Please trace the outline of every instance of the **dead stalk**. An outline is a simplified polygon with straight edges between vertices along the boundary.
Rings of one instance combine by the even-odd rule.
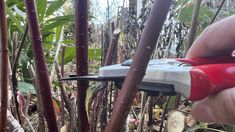
[[[196,34],[197,22],[198,17],[200,9],[201,1],[202,0],[196,0],[195,3],[192,16],[191,25],[190,27],[188,40],[187,45],[185,50],[185,54],[186,54],[188,50],[191,46],[194,40]]]
[[[217,11],[211,21],[209,25],[211,25],[212,24],[219,13],[224,4],[225,0],[223,0],[220,5]]]
[[[27,38],[28,29],[28,25],[26,25],[25,31],[22,37],[22,39],[18,49],[17,50],[17,46],[14,47],[16,47],[16,51],[14,52],[15,54],[13,58],[14,58],[12,64],[13,62],[12,67],[12,76],[11,80],[12,84],[12,90],[14,94],[13,95],[13,105],[17,106],[16,107],[14,111],[15,111],[17,118],[20,119],[19,117],[20,117],[19,114],[20,116],[18,109],[19,105],[18,107],[18,103],[16,99],[17,95],[17,91],[18,83],[16,75],[17,75],[17,71],[16,73],[17,69],[18,61],[22,50],[25,44],[26,36]],[[15,41],[14,43],[16,43],[17,40],[12,40]],[[19,120],[20,124],[22,122]],[[13,44],[15,45],[17,44]]]
[[[42,102],[43,104],[41,93],[40,95],[40,90],[38,82],[37,83],[36,79],[37,81],[34,69],[32,65],[29,65],[28,68],[29,73],[32,79],[32,81],[36,90],[37,101],[38,115],[39,124],[38,131],[42,132],[46,132],[45,131],[44,115],[43,105]]]

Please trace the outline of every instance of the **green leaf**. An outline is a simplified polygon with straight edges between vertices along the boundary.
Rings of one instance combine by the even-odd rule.
[[[54,34],[54,32],[50,31],[46,31],[42,32],[43,39],[44,39],[48,37],[49,37],[49,36]]]
[[[30,91],[32,94],[36,94],[36,92],[34,86],[32,84],[21,81],[18,81],[18,89],[21,93],[27,95]]]
[[[21,77],[23,77],[25,82],[33,82],[28,78],[31,78],[30,74],[29,74],[27,66],[29,65],[27,64],[31,62],[30,61],[33,59],[31,58],[27,55],[27,54],[25,50],[24,49],[21,53],[20,57],[19,58],[20,70],[23,76]],[[31,52],[29,51],[27,50],[27,52]]]
[[[20,55],[19,60],[19,64],[27,66],[27,63],[31,60],[27,55],[25,52],[22,52]]]
[[[68,39],[63,41],[62,42],[62,43],[67,44],[74,44],[76,42],[74,40]]]
[[[11,40],[11,36],[12,37],[11,35],[13,34],[13,32],[17,31],[15,32],[19,32],[19,31],[18,27],[14,24],[13,20],[10,20],[8,21],[9,31],[8,35],[9,34],[8,36],[10,41]],[[11,43],[12,42],[10,42],[10,43]]]
[[[64,21],[65,20],[70,21],[74,21],[75,19],[74,15],[65,15],[63,16],[59,16],[49,19],[48,22],[57,21]]]
[[[66,64],[70,62],[74,59],[75,59],[76,55],[76,48],[74,47],[65,47],[65,51],[64,60],[65,62],[64,63]],[[61,59],[62,57],[60,53],[59,60],[60,65],[61,63]]]
[[[56,80],[52,80],[53,87],[54,86],[60,87],[60,85],[58,81]]]
[[[59,114],[61,109],[60,106],[61,106],[60,101],[54,98],[52,98],[53,105],[55,112],[56,116],[57,115]]]
[[[101,49],[89,49],[89,59],[96,60],[100,60],[101,58]]]
[[[53,1],[49,6],[46,12],[46,17],[50,15],[51,15],[61,7],[62,7],[62,6],[65,2],[67,0],[55,0],[57,1]]]
[[[203,20],[204,17],[210,17],[210,20],[213,16],[213,11],[208,8],[209,7],[203,6],[200,8],[199,19],[199,20]]]
[[[189,0],[177,0],[176,3],[177,7],[179,7],[186,4],[188,1]]]
[[[17,4],[21,2],[24,3],[20,0],[7,0],[6,3],[7,1],[7,6],[10,7],[13,5]]]
[[[179,18],[180,21],[185,23],[186,24],[190,25],[192,17],[193,12],[193,8],[194,8],[193,4],[190,5],[185,7],[181,10]],[[204,16],[210,17],[210,19],[213,15],[213,11],[209,9],[209,8],[205,6],[201,6],[198,18],[198,21],[204,21],[204,18],[207,18]]]
[[[47,0],[37,0],[37,8],[39,20],[40,23],[43,19],[44,18],[47,5]]]
[[[24,30],[22,26],[18,20],[9,7],[7,7],[7,14],[11,17],[9,18],[13,19],[14,22],[18,28],[21,32],[24,32]]]
[[[66,15],[64,16],[58,16],[51,19],[45,22],[46,24],[42,26],[42,34],[44,34],[44,32],[47,32],[52,29],[60,27],[63,25],[68,23],[74,20],[74,19],[73,15]]]
[[[75,59],[76,55],[76,48],[74,47],[66,47],[65,50],[65,54],[64,58],[65,64],[69,63],[70,62],[74,59]],[[88,53],[89,57],[89,59],[94,60],[100,60],[101,58],[101,49],[89,49]],[[60,65],[61,63],[61,59],[62,57],[60,53],[59,60]]]
[[[41,31],[43,32],[56,28],[69,22],[68,20],[63,20],[59,21],[56,21],[51,23],[47,25],[44,25]]]
[[[46,61],[48,65],[53,63],[54,59],[54,56],[48,55],[46,55]]]
[[[227,10],[222,10],[218,13],[222,15],[221,16],[227,17],[232,15],[235,14],[235,11],[232,9],[225,9]],[[217,10],[214,10],[215,13]]]
[[[185,24],[190,24],[192,16],[193,9],[193,5],[189,6],[187,8],[187,6],[182,9],[179,16],[179,20],[182,22],[187,23]]]
[[[227,127],[227,131],[230,132],[235,132],[235,126],[229,125]]]
[[[176,101],[176,96],[172,96],[168,99],[170,99],[168,103],[168,108],[171,108],[173,105],[174,107],[174,105]],[[163,108],[167,108],[166,107],[167,102],[166,101],[163,105]]]
[[[56,44],[60,39],[62,30],[62,26],[60,26],[56,28]]]

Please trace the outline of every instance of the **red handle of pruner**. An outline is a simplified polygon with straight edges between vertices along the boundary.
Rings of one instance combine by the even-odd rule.
[[[193,66],[203,65],[212,64],[228,63],[235,63],[235,57],[227,56],[221,56],[217,57],[209,57],[193,58],[177,58],[178,61],[182,62],[187,63]]]
[[[235,63],[217,63],[219,64],[215,64],[201,65],[195,66],[190,70],[191,82],[191,87],[189,100],[199,100],[204,98],[211,94],[215,94],[225,89],[235,87]],[[234,59],[227,59],[226,61],[224,60],[223,62],[227,62]],[[223,61],[221,59],[220,62],[222,62]]]

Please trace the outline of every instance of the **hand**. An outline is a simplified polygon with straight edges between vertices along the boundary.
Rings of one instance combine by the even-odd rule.
[[[222,56],[230,56],[232,55],[235,48],[235,16],[231,16],[213,24],[206,28],[202,33],[194,42],[192,46],[189,50],[186,56],[186,57],[190,58],[199,57]],[[231,88],[223,91],[215,95],[211,95],[208,97],[200,101],[194,103],[192,109],[192,113],[195,118],[196,119],[200,121],[207,122],[213,122],[227,124],[235,124],[235,88]]]

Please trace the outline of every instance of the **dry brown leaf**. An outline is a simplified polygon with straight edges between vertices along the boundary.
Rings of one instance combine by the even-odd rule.
[[[191,107],[187,106],[188,107],[183,108],[181,111],[186,113],[190,113],[191,111]]]
[[[188,115],[187,117],[186,115],[186,125],[190,127],[192,127],[196,122],[196,120],[194,119],[192,115]]]
[[[60,132],[67,132],[68,130],[68,125],[66,123],[60,130]]]
[[[57,116],[60,112],[60,107],[56,100],[53,98],[52,101],[53,101],[53,105],[55,112],[55,113]]]
[[[152,130],[152,132],[159,132],[160,128],[161,127],[157,125],[153,125]]]
[[[154,108],[153,111],[153,115],[154,119],[160,119],[161,117],[161,113],[164,111],[160,108]]]
[[[27,102],[23,94],[19,91],[17,91],[17,101],[19,104],[19,108],[20,116],[23,118],[25,118],[26,110],[26,104],[27,106],[26,102]]]

